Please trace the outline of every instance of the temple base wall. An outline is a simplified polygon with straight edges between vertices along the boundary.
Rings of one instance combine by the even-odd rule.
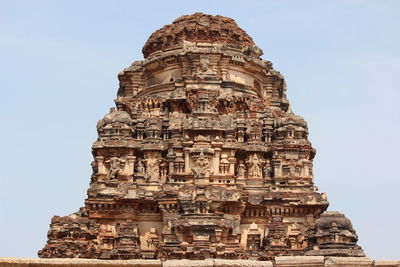
[[[365,257],[334,257],[312,256],[285,256],[281,257],[276,257],[274,262],[270,261],[240,260],[227,260],[217,259],[195,260],[169,260],[165,261],[157,260],[107,260],[85,259],[40,259],[18,258],[0,258],[0,267],[79,267],[118,267],[122,266],[141,267],[230,267],[322,267],[322,266],[337,267],[400,267],[400,261],[379,260],[375,260]]]

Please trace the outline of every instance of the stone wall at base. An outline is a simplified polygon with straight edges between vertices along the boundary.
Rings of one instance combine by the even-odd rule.
[[[157,260],[108,260],[86,259],[66,259],[62,258],[44,259],[14,258],[0,258],[0,267],[118,267],[122,266],[139,267],[321,267],[325,266],[334,267],[400,267],[400,261],[379,260],[375,260],[365,257],[334,257],[312,256],[284,256],[280,257],[276,257],[274,261],[238,260],[208,259],[204,260],[169,260],[165,261]]]

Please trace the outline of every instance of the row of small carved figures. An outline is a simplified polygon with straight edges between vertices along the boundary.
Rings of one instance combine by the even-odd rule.
[[[169,173],[167,172],[173,173],[175,172],[180,173],[184,173],[184,164],[183,159],[174,162],[174,163],[168,165],[167,162],[157,159],[147,159],[149,160],[138,159],[136,166],[136,173],[145,176],[150,176],[154,175],[164,177]],[[264,162],[255,154],[252,158],[246,161],[247,165],[242,159],[238,164],[236,170],[236,174],[238,178],[243,178],[246,176],[254,178],[271,178],[273,171],[268,161]],[[213,173],[210,167],[210,159],[201,153],[195,162],[191,169],[192,173],[197,177],[208,174]],[[116,179],[118,174],[122,169],[121,163],[122,165],[126,161],[115,156],[105,162],[109,165],[108,176],[109,179]],[[223,174],[229,172],[229,163],[222,162],[219,169]],[[143,161],[146,161],[146,167]]]

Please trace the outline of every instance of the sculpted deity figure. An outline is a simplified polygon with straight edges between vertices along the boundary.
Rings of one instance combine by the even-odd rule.
[[[195,162],[195,166],[192,168],[192,172],[193,172],[195,177],[197,178],[200,177],[204,177],[211,172],[210,171],[209,159],[205,157],[205,156],[202,150]]]
[[[121,169],[121,168],[120,164],[125,162],[119,158],[114,156],[115,157],[112,157],[108,160],[105,162],[110,164],[108,179],[113,180],[117,178],[117,175]]]
[[[264,178],[270,178],[272,174],[272,170],[270,165],[268,161],[263,167]]]
[[[201,70],[202,72],[206,72],[208,69],[209,64],[209,60],[207,55],[201,55],[200,58],[200,62]]]
[[[143,163],[142,160],[139,160],[137,166],[137,173],[142,174],[146,173],[145,172],[145,168]]]
[[[237,177],[240,178],[244,178],[245,176],[246,171],[246,167],[244,163],[242,162],[244,161],[240,161],[237,168]]]
[[[256,155],[258,154],[254,154],[247,162],[249,166],[249,177],[254,178],[262,178],[262,173],[261,166],[262,162],[261,159]]]
[[[146,159],[147,166],[147,170],[148,176],[150,181],[157,181],[159,177],[159,166],[160,160],[154,157],[150,157],[152,158]]]
[[[168,171],[168,163],[164,161],[164,163],[163,161],[160,165],[160,175],[161,179],[165,179],[167,175]]]

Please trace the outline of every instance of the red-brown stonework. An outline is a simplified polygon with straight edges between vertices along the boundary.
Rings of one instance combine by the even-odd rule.
[[[241,48],[248,46],[254,45],[252,38],[243,30],[239,27],[233,19],[225,17],[219,15],[213,16],[201,13],[196,13],[192,15],[185,15],[178,18],[171,24],[165,26],[152,34],[145,44],[142,51],[145,58],[157,51],[164,51],[178,47],[182,47],[184,41],[188,41],[198,43],[204,43],[227,44],[232,47]]]
[[[313,159],[316,153],[308,138],[308,128],[305,120],[292,112],[285,93],[286,85],[283,76],[272,67],[272,63],[261,58],[262,52],[247,34],[230,18],[195,13],[189,16],[183,16],[152,34],[143,49],[145,60],[135,62],[119,74],[120,87],[117,94],[116,105],[97,125],[98,137],[92,148],[94,159],[92,163],[93,172],[84,207],[72,215],[52,219],[47,243],[38,256],[45,258],[59,257],[113,259],[204,259],[208,258],[272,260],[277,256],[364,256],[361,248],[356,245],[357,236],[349,220],[339,213],[329,213],[321,216],[328,206],[326,195],[319,192],[313,181]]]

